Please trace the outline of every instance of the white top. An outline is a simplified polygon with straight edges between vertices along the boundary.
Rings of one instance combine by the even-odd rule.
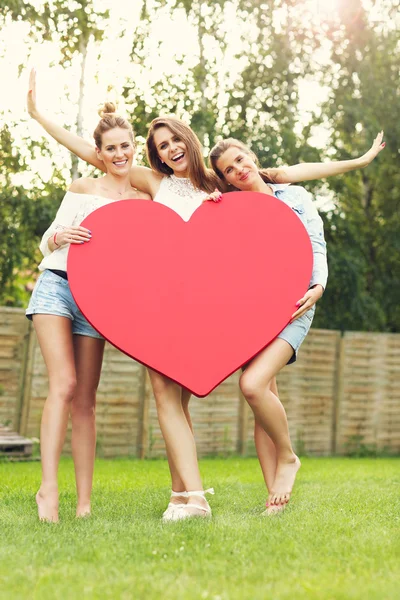
[[[179,178],[173,175],[162,178],[159,189],[153,200],[170,208],[180,215],[184,221],[188,221],[197,208],[201,205],[204,200],[209,194],[194,187],[190,180],[186,178]]]
[[[96,195],[77,193],[68,191],[63,199],[53,222],[43,235],[41,242],[39,247],[44,257],[39,266],[39,270],[54,269],[66,271],[67,267],[67,258],[70,244],[66,244],[52,252],[50,250],[47,243],[49,238],[59,231],[66,227],[75,226],[79,226],[84,219],[91,213],[102,206],[118,201],[120,199],[111,199]]]

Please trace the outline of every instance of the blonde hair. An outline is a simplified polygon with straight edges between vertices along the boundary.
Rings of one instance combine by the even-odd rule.
[[[219,141],[212,149],[209,155],[209,159],[212,169],[223,183],[227,186],[224,176],[217,166],[217,162],[226,151],[231,147],[235,147],[251,157],[255,163],[259,168],[259,162],[257,157],[253,151],[246,145],[242,142],[234,138],[228,138]],[[271,170],[258,168],[258,170],[261,177],[265,183],[276,183]],[[229,190],[238,189],[233,186],[229,186]]]
[[[133,129],[129,122],[123,117],[116,114],[116,107],[114,103],[110,102],[106,102],[101,109],[99,109],[98,113],[101,118],[93,134],[96,145],[99,150],[101,150],[102,142],[102,135],[106,132],[116,128],[126,129],[133,144],[135,147],[135,141]]]
[[[168,128],[172,134],[176,135],[185,143],[188,156],[188,173],[190,181],[196,188],[210,193],[213,192],[218,183],[218,179],[212,171],[206,167],[203,156],[201,143],[196,135],[191,128],[178,118],[170,116],[168,117],[159,117],[153,120],[150,125],[146,141],[146,152],[148,161],[153,170],[163,175],[169,176],[173,174],[173,170],[161,161],[154,141],[154,137],[156,130],[162,127]]]

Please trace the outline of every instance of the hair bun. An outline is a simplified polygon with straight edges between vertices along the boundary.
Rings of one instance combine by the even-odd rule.
[[[112,102],[105,102],[103,106],[98,112],[99,116],[102,118],[106,117],[108,115],[117,113],[116,112],[116,105]]]

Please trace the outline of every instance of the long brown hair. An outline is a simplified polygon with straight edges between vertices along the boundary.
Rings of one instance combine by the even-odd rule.
[[[155,131],[161,127],[165,127],[169,129],[171,133],[177,136],[185,143],[188,155],[188,173],[190,181],[196,188],[210,193],[214,191],[219,182],[214,172],[206,167],[203,156],[201,143],[196,135],[191,128],[178,118],[169,116],[170,117],[159,117],[153,120],[150,125],[146,141],[146,152],[149,163],[153,170],[163,175],[171,176],[174,171],[164,163],[160,159],[154,140]]]
[[[116,128],[126,129],[132,142],[134,147],[136,146],[135,142],[134,133],[131,125],[127,120],[116,113],[116,107],[114,103],[110,102],[106,102],[103,107],[99,111],[99,115],[101,118],[93,134],[96,145],[99,150],[101,150],[102,144],[102,135],[106,132]]]
[[[259,162],[257,157],[251,149],[242,142],[234,138],[228,138],[219,141],[212,149],[209,155],[209,160],[212,168],[224,185],[225,189],[233,190],[237,190],[236,186],[229,185],[229,189],[224,176],[217,166],[217,163],[220,157],[231,147],[236,147],[244,153],[250,156],[257,166],[259,167]],[[265,183],[275,183],[276,181],[273,175],[273,169],[259,169],[258,170],[261,177]]]

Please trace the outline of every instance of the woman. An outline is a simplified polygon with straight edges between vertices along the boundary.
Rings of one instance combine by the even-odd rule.
[[[300,463],[292,448],[289,435],[286,413],[273,388],[276,375],[286,365],[295,361],[300,346],[308,332],[314,316],[315,304],[322,295],[326,286],[328,271],[326,259],[326,246],[323,233],[323,223],[314,206],[310,195],[302,187],[292,186],[284,188],[272,184],[274,174],[267,170],[259,170],[256,156],[240,141],[232,138],[218,142],[210,154],[210,162],[214,171],[228,188],[233,190],[259,192],[275,196],[292,208],[307,229],[312,245],[314,259],[312,277],[307,291],[297,303],[298,308],[292,316],[292,320],[274,340],[249,363],[240,378],[240,387],[255,416],[255,438],[257,451],[269,494],[266,513],[270,514],[281,508],[288,502]]]
[[[77,517],[89,515],[96,442],[95,419],[96,392],[99,381],[104,345],[104,340],[89,324],[76,305],[70,292],[66,273],[67,257],[70,245],[88,243],[91,237],[90,231],[79,225],[90,212],[108,203],[129,198],[149,198],[148,195],[133,188],[130,183],[130,174],[135,148],[132,128],[126,120],[114,115],[115,107],[108,103],[102,112],[102,117],[94,133],[97,155],[104,165],[107,174],[99,179],[83,178],[73,182],[62,202],[54,222],[44,235],[41,247],[44,257],[39,267],[42,272],[35,286],[26,314],[33,322],[47,369],[49,380],[49,393],[44,406],[41,424],[40,442],[42,463],[42,482],[36,498],[40,520],[58,522],[58,491],[57,476],[59,460],[65,437],[69,414],[72,418],[72,451],[75,469],[78,501],[76,512]]]
[[[131,184],[151,195],[154,200],[167,205],[187,220],[215,188],[218,178],[205,167],[200,142],[191,129],[177,118],[157,118],[151,124],[146,143],[147,154],[151,169],[135,166],[131,168]],[[156,401],[161,430],[165,440],[167,456],[172,480],[172,492],[169,505],[164,516],[165,520],[195,516],[208,516],[212,513],[205,498],[197,463],[196,449],[188,406],[190,393],[169,379],[150,370],[150,376]],[[37,110],[36,104],[35,74],[32,70],[28,98],[28,112],[55,139],[82,159],[103,170],[104,166],[90,143],[59,126]],[[292,183],[302,180],[324,177],[368,165],[377,153],[374,147],[360,159],[339,163],[311,164],[271,170],[276,181]],[[174,510],[178,504],[180,510]]]

